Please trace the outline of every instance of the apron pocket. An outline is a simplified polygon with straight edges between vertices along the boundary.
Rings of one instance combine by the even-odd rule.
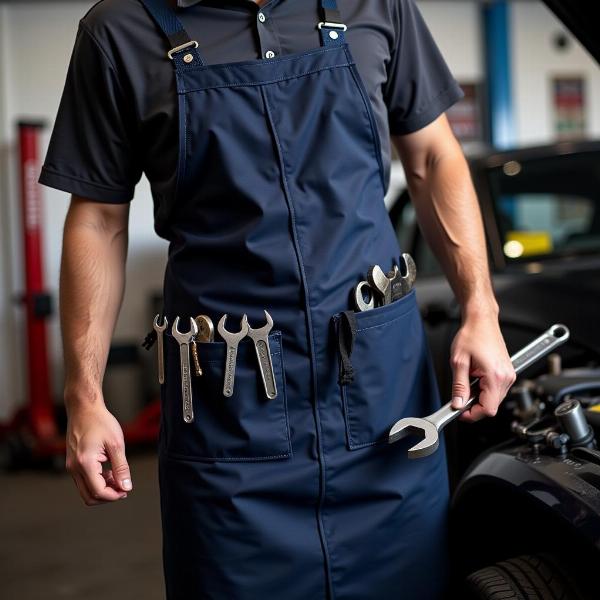
[[[348,448],[353,450],[380,443],[386,443],[389,430],[395,421],[405,416],[421,414],[424,378],[429,378],[424,327],[416,299],[416,292],[413,288],[407,295],[389,304],[366,311],[354,313],[356,327],[350,357],[352,380],[340,384]],[[334,315],[335,329],[339,336],[341,313]],[[340,355],[339,366],[341,375],[344,367]],[[349,368],[345,365],[346,374]]]
[[[183,414],[178,343],[169,335],[166,346],[167,390],[164,405],[167,434],[166,453],[173,458],[214,461],[248,461],[271,460],[288,458],[292,455],[288,418],[284,366],[280,331],[273,331],[268,335],[278,396],[272,399],[267,398],[261,377],[254,345],[251,339],[245,338],[239,342],[236,365],[233,396],[229,397],[223,396],[223,380],[227,345],[222,341],[197,344],[199,359],[204,375],[192,378],[194,421],[188,424],[183,421]]]

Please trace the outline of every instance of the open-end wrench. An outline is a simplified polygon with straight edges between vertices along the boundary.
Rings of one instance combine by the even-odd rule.
[[[411,255],[407,253],[402,253],[401,258],[402,268],[400,269],[396,266],[392,272],[387,275],[391,278],[391,290],[392,302],[406,295],[412,288],[416,279],[417,270],[416,269],[416,265]]]
[[[159,384],[163,385],[165,380],[164,357],[164,350],[163,335],[168,325],[168,321],[166,317],[163,317],[163,324],[159,326],[159,321],[160,315],[158,314],[154,317],[153,327],[157,335],[158,367],[158,376]]]
[[[367,276],[367,280],[373,290],[375,290],[382,298],[381,304],[384,305],[390,304],[392,300],[392,288],[391,281],[383,271],[379,265],[373,265],[369,270]]]
[[[225,368],[223,391],[224,396],[229,397],[233,396],[235,372],[238,344],[248,333],[248,324],[247,315],[244,313],[241,323],[241,328],[239,332],[235,333],[230,332],[225,329],[225,324],[228,314],[224,314],[219,321],[217,328],[220,335],[225,341],[227,345]]]
[[[178,328],[179,322],[179,316],[177,316],[172,327],[172,335],[178,343],[180,348],[181,379],[183,406],[183,418],[186,423],[190,423],[194,421],[191,378],[190,365],[189,346],[194,338],[198,331],[197,325],[193,318],[190,318],[190,330],[185,333],[180,332]]]
[[[445,426],[471,407],[478,397],[478,393],[474,393],[464,406],[458,409],[453,408],[451,402],[447,403],[432,415],[422,418],[409,417],[401,419],[394,424],[389,433],[388,442],[393,443],[409,435],[414,433],[423,435],[423,440],[409,449],[408,458],[418,458],[428,456],[435,452],[439,445],[439,434]],[[553,350],[567,341],[570,334],[568,328],[561,324],[554,324],[545,332],[512,356],[511,360],[514,369],[517,374],[549,353]],[[476,378],[471,381],[471,391],[478,382],[480,378]]]
[[[277,395],[276,385],[268,337],[273,325],[273,321],[266,309],[264,311],[267,322],[263,327],[256,329],[248,327],[248,336],[253,340],[259,365],[259,367],[267,398],[274,399]]]

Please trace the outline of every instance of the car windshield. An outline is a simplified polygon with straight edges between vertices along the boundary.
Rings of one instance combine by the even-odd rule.
[[[488,172],[491,193],[504,254],[508,261],[594,252],[600,251],[600,152],[584,152],[558,155],[520,161],[510,160]]]

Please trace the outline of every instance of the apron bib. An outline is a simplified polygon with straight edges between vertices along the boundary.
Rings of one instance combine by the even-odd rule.
[[[178,315],[185,330],[190,318],[205,313],[216,323],[226,313],[228,330],[237,331],[243,313],[254,328],[264,325],[266,308],[275,322],[269,337],[277,390],[275,399],[266,398],[252,340],[246,337],[239,344],[233,396],[222,394],[226,345],[217,333],[214,342],[197,344],[203,376],[192,378],[194,422],[183,422],[179,346],[167,331],[159,455],[164,573],[169,600],[230,599],[340,600],[441,599],[446,579],[446,528],[448,489],[443,441],[434,456],[409,462],[405,452],[413,440],[387,445],[387,431],[399,417],[428,415],[441,405],[414,289],[400,300],[356,315],[357,328],[352,357],[354,380],[341,386],[337,334],[340,313],[349,308],[352,289],[375,263],[387,272],[399,261],[401,250],[384,204],[383,164],[372,107],[350,51],[334,0],[321,0],[321,48],[267,59],[207,65],[166,0],[142,0],[171,45],[179,108],[179,159],[176,189],[168,209],[171,242],[164,284],[164,313],[171,324]]]

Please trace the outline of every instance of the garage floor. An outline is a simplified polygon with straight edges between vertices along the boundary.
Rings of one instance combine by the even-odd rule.
[[[60,475],[42,471],[26,471],[0,475],[0,597],[9,600],[53,600],[57,599],[116,600],[164,600],[164,591],[162,575],[160,518],[156,456],[150,451],[128,455],[135,489],[126,499],[107,505],[87,507],[80,498],[69,474]]]

